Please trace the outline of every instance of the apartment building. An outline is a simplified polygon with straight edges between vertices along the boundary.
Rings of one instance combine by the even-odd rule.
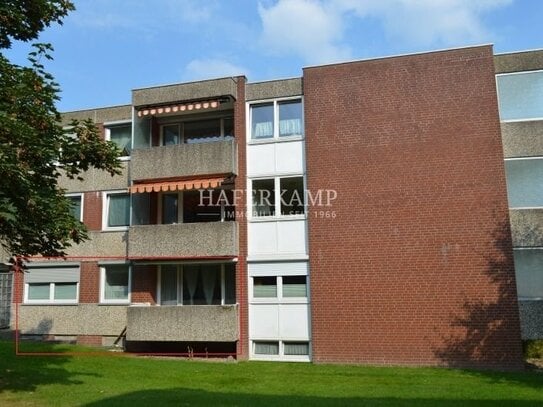
[[[252,83],[242,76],[132,90],[132,104],[65,113],[62,120],[92,118],[106,139],[116,142],[124,153],[122,175],[113,177],[91,169],[83,182],[62,178],[61,185],[73,201],[74,215],[87,225],[91,239],[71,249],[66,260],[34,260],[15,282],[12,309],[18,304],[18,326],[22,334],[77,340],[84,344],[109,345],[121,335],[127,350],[227,355],[243,359],[413,365],[435,365],[511,369],[522,368],[521,331],[523,339],[543,337],[543,227],[539,217],[543,187],[542,145],[543,51],[493,56],[492,46],[473,47],[304,68],[303,77]]]

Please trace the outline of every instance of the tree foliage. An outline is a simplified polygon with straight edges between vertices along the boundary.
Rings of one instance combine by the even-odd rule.
[[[102,139],[97,129],[91,121],[79,122],[74,120],[68,128],[61,126],[61,117],[55,105],[59,98],[60,87],[43,67],[43,61],[51,59],[52,47],[48,44],[34,44],[27,66],[20,66],[12,63],[0,52],[0,242],[12,255],[27,256],[31,255],[60,256],[65,254],[65,249],[88,238],[84,225],[71,215],[70,201],[65,197],[65,191],[58,187],[58,180],[62,175],[80,179],[85,171],[92,167],[107,171],[112,175],[120,173],[119,151],[115,145]],[[59,0],[4,0],[0,8],[0,50],[9,47],[13,39],[27,41],[37,38],[40,31],[53,22],[59,22],[74,7],[70,2]]]

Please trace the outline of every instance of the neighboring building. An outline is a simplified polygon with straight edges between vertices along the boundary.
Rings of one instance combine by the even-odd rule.
[[[91,169],[82,182],[62,178],[61,185],[74,201],[74,212],[88,227],[91,240],[71,249],[66,261],[34,261],[15,285],[14,302],[20,302],[18,326],[23,334],[75,339],[82,344],[110,344],[126,329],[127,350],[211,353],[254,359],[382,364],[431,365],[514,369],[522,367],[521,324],[523,338],[543,337],[543,226],[537,207],[543,207],[543,125],[533,119],[543,119],[543,72],[509,75],[503,73],[543,69],[543,51],[493,56],[491,45],[304,68],[304,77],[248,84],[243,76],[133,90],[131,105],[65,113],[63,120],[92,118],[107,139],[114,141],[125,151],[122,175],[113,177]],[[504,166],[495,72],[497,76],[506,161]],[[515,280],[514,259],[517,270],[521,317]],[[283,202],[281,193],[302,198]],[[507,203],[506,173],[511,211]]]

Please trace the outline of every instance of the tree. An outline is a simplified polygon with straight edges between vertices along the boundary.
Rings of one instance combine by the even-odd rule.
[[[45,71],[42,61],[51,59],[52,45],[39,43],[33,45],[33,50],[28,56],[29,66],[20,66],[12,63],[0,52],[0,242],[10,254],[20,256],[42,255],[47,256],[64,256],[67,248],[88,238],[84,225],[71,215],[70,201],[64,195],[65,191],[59,188],[57,181],[64,174],[71,178],[81,179],[82,174],[91,167],[104,170],[113,175],[120,173],[119,150],[114,144],[101,138],[96,127],[90,120],[84,122],[72,121],[70,128],[63,128],[60,122],[61,117],[55,106],[60,90],[52,75]],[[71,2],[62,0],[3,0],[0,6],[0,51],[10,47],[13,40],[30,41],[36,39],[41,31],[52,23],[62,23],[62,18],[75,8]]]

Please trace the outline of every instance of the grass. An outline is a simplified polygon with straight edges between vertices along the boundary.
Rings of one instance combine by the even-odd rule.
[[[486,372],[431,368],[405,368],[251,362],[211,362],[119,356],[15,356],[12,342],[0,341],[0,405],[5,407],[20,406],[193,406],[331,406],[366,405],[371,406],[406,405],[429,406],[441,405],[450,406],[494,406],[498,405],[523,406],[543,405],[543,374],[532,372],[512,373]],[[59,352],[87,351],[88,348],[65,345],[24,344],[22,350],[27,351],[53,350]]]

